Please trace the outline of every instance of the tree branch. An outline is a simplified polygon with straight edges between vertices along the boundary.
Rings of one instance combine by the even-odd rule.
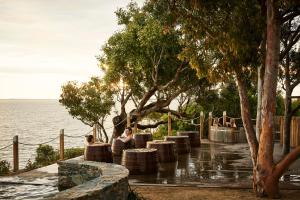
[[[108,143],[108,139],[109,141],[107,133],[103,125],[104,124],[102,124],[98,122],[97,124],[98,124],[103,131],[105,138],[105,143]]]
[[[291,84],[291,88],[294,89],[299,83],[300,85],[300,79],[296,79],[298,80],[294,80],[296,81]],[[300,71],[300,70],[299,69],[299,71]]]
[[[127,103],[129,99],[132,95],[132,91],[130,91],[124,99],[123,97],[123,101],[121,106],[124,107]]]
[[[132,95],[131,98],[133,102],[134,103],[136,108],[138,107],[138,103],[137,102]]]
[[[165,124],[169,122],[166,121],[160,121],[158,122],[154,123],[156,124],[149,124],[145,125],[137,124],[137,128],[143,130],[149,128],[155,128],[162,124]]]
[[[275,177],[280,178],[280,177],[287,169],[290,165],[292,163],[296,160],[297,160],[300,154],[300,146],[299,146],[294,149],[288,154],[280,161],[278,163],[275,167],[274,172]]]
[[[283,14],[286,16],[283,16],[281,22],[282,24],[293,19],[299,15],[300,15],[300,10],[295,10],[292,12],[287,13]]]
[[[176,83],[180,76],[180,73],[185,69],[184,66],[189,62],[183,61],[179,67],[178,68],[174,77],[174,78],[164,85],[159,87],[158,89],[161,91],[166,89],[175,83]]]
[[[243,79],[239,73],[240,72],[235,71],[236,77],[236,85],[237,83],[239,93],[241,110],[241,115],[243,123],[246,133],[247,140],[250,148],[251,156],[253,164],[253,166],[255,166],[257,161],[258,147],[258,142],[256,138],[255,131],[252,124],[251,118],[250,107],[246,89]]]
[[[153,95],[154,95],[158,88],[157,86],[154,86],[145,94],[144,95],[140,102],[136,111],[138,113],[142,110],[145,105],[151,97]]]
[[[299,25],[296,30],[295,30],[293,35],[292,35],[289,43],[284,50],[284,51],[281,52],[280,55],[279,59],[280,61],[287,55],[290,50],[297,42],[300,38],[300,25]]]
[[[161,113],[168,113],[169,111],[172,115],[176,115],[175,116],[180,118],[186,116],[186,114],[185,113],[181,113],[177,111],[166,108],[163,108],[159,110],[156,112]]]
[[[145,116],[152,112],[156,112],[162,109],[170,104],[173,99],[175,99],[181,92],[189,90],[186,88],[181,88],[183,89],[179,90],[176,92],[166,100],[159,100],[148,105],[143,108],[140,113],[141,115],[141,117]]]

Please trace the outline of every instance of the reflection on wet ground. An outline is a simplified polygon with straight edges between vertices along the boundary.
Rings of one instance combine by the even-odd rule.
[[[13,177],[8,179],[1,179],[0,184],[0,199],[13,199],[17,200],[22,199],[42,199],[48,196],[50,196],[58,192],[58,189],[56,185],[58,177],[56,176],[57,177],[45,178],[37,179],[33,181],[28,181],[21,178],[17,178]]]
[[[247,187],[251,186],[252,178],[252,164],[250,158],[249,148],[247,144],[227,144],[205,143],[200,145],[201,147],[192,149],[191,153],[183,155],[179,155],[177,163],[160,163],[158,172],[156,174],[146,175],[130,175],[130,183],[137,184],[166,184],[185,185],[228,186],[239,186],[243,184]],[[300,175],[298,169],[298,173],[291,173],[291,175],[285,175],[282,179],[282,181],[290,183],[294,185],[300,186]]]
[[[157,173],[149,175],[132,175],[128,178],[131,184],[162,184],[189,185],[205,187],[244,187],[251,188],[252,176],[252,167],[248,144],[219,144],[206,142],[201,144],[201,147],[192,149],[191,153],[183,155],[179,155],[177,162],[159,164],[159,169]],[[58,192],[56,185],[58,180],[57,171],[57,165],[53,165],[47,167],[24,173],[14,177],[10,177],[0,178],[0,199],[41,199],[46,196]],[[298,159],[281,179],[281,183],[285,183],[289,186],[296,186],[300,187],[300,159]],[[281,147],[275,144],[275,158],[281,151]],[[114,157],[114,163],[121,164],[121,157]]]
[[[27,172],[20,174],[16,176],[12,176],[4,177],[0,178],[0,199],[13,199],[17,200],[30,199],[43,199],[48,196],[50,196],[58,192],[57,184],[58,180],[57,169],[57,165],[55,164],[46,167]]]

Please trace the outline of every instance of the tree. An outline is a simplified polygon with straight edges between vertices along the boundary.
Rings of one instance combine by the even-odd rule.
[[[281,44],[283,48],[282,52],[287,51],[286,55],[281,59],[279,71],[280,70],[279,76],[281,81],[282,89],[285,90],[285,98],[284,105],[285,103],[284,122],[284,130],[283,155],[289,154],[290,149],[290,128],[292,116],[296,114],[296,112],[300,109],[300,105],[292,109],[292,101],[291,97],[294,89],[300,82],[300,55],[299,48],[294,47],[289,44],[294,44],[299,39],[300,35],[300,19],[291,18],[283,24],[281,31]],[[288,50],[290,45],[292,47]]]
[[[90,81],[79,85],[75,82],[69,82],[62,86],[62,93],[59,100],[60,103],[67,108],[68,112],[75,118],[79,119],[81,121],[85,124],[91,126],[98,125],[100,128],[100,134],[102,130],[105,138],[105,142],[108,142],[108,137],[105,129],[103,124],[105,119],[110,113],[111,109],[114,104],[113,97],[113,91],[107,88],[99,78],[93,77]]]
[[[120,9],[116,12],[119,22],[124,28],[110,37],[106,44],[102,48],[103,54],[98,57],[102,69],[105,73],[104,79],[106,85],[113,87],[117,85],[121,85],[125,88],[126,94],[124,93],[121,99],[121,111],[119,115],[113,118],[113,122],[115,126],[113,137],[117,137],[124,131],[126,124],[126,115],[129,114],[131,118],[131,126],[132,126],[148,115],[155,112],[162,113],[172,112],[173,115],[181,116],[179,112],[168,108],[171,102],[179,95],[188,91],[192,88],[201,86],[206,82],[197,78],[195,70],[191,69],[188,62],[183,59],[181,60],[177,57],[184,47],[181,43],[182,38],[180,33],[175,26],[169,27],[165,27],[162,20],[158,19],[153,12],[149,10],[138,8],[136,4],[130,3],[127,9]],[[136,124],[139,129],[154,127],[165,122],[161,121],[154,124],[146,125]],[[135,108],[127,112],[126,108],[128,101],[133,101]]]
[[[285,51],[279,54],[280,26],[281,21],[297,15],[297,12],[292,12],[295,8],[295,2],[290,2],[280,1],[280,5],[278,1],[269,0],[263,1],[202,1],[160,1],[158,0],[154,2],[154,7],[168,9],[172,19],[176,19],[175,23],[179,23],[191,45],[186,52],[187,57],[193,67],[213,78],[224,78],[224,76],[235,76],[240,98],[241,114],[247,137],[250,149],[253,166],[253,182],[254,190],[258,196],[278,197],[279,193],[278,183],[281,176],[290,164],[297,158],[300,153],[300,147],[295,149],[279,162],[275,163],[273,159],[273,136],[276,95],[278,64],[280,57],[283,56]],[[257,115],[262,117],[258,125],[261,129],[258,142],[251,120],[250,108],[247,90],[244,80],[251,77],[255,73],[260,61],[264,62],[262,70],[262,90],[257,92],[261,94],[261,113]],[[264,28],[266,31],[266,45],[264,45],[263,38]],[[265,9],[266,15],[263,14]]]

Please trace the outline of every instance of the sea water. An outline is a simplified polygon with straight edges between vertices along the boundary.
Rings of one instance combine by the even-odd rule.
[[[56,100],[0,100],[0,156],[0,160],[8,160],[12,165],[12,146],[1,150],[5,146],[12,144],[14,135],[18,135],[19,141],[19,151],[20,167],[21,169],[25,167],[28,160],[34,161],[36,153],[37,144],[43,143],[53,139],[49,144],[55,148],[53,149],[58,149],[59,143],[59,139],[54,139],[59,136],[60,129],[64,129],[65,135],[72,136],[83,136],[73,138],[69,137],[65,137],[65,148],[76,147],[83,147],[84,141],[84,135],[91,131],[92,128],[73,118],[63,106]],[[107,127],[111,125],[111,121],[109,117],[105,124]],[[107,130],[108,134],[110,135],[112,130]]]

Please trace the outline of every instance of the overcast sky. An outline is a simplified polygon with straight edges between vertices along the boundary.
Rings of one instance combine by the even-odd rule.
[[[101,47],[112,34],[119,29],[114,11],[121,7],[125,7],[131,0],[0,0],[0,98],[59,98],[61,85],[69,80],[87,81],[91,75],[99,75],[100,71],[97,66],[96,55],[100,54]],[[140,6],[144,0],[138,0]]]
[[[116,17],[114,13],[118,8],[126,6],[131,0],[0,0],[0,98],[59,98],[61,91],[61,85],[69,80],[87,81],[92,75],[99,75],[100,71],[97,66],[96,55],[100,54],[101,47],[108,38],[118,29]],[[300,95],[300,89],[298,86],[296,94]],[[140,6],[144,0],[138,0]]]

